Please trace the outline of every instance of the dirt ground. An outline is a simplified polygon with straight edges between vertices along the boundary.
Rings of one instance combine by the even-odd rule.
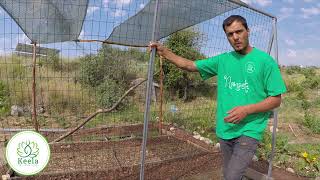
[[[38,175],[33,177],[13,177],[13,179],[139,179],[140,164],[141,146],[142,138],[137,136],[133,136],[122,139],[112,140],[106,138],[99,138],[100,141],[87,141],[55,143],[51,145],[51,158],[48,165],[45,170]],[[148,139],[147,146],[145,173],[145,179],[171,179],[194,180],[200,180],[221,179],[221,165],[222,161],[220,152],[211,145],[207,145],[202,141],[194,139],[192,135],[178,128],[173,128],[176,130],[170,131],[171,127],[167,126],[164,136],[155,136]],[[88,136],[94,134],[104,137],[108,134],[116,134],[121,129],[126,129],[127,135],[136,131],[140,132],[142,125],[136,126],[126,126],[122,128],[117,127],[109,128],[102,128],[98,132],[89,129],[75,135],[73,140],[82,135]],[[273,175],[274,179],[285,180],[290,180],[307,179],[274,167]],[[256,162],[250,167],[260,173],[266,174],[268,169],[268,164],[265,162]],[[283,130],[288,126],[280,124],[278,129]]]

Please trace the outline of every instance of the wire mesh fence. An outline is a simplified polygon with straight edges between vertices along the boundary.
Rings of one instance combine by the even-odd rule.
[[[4,150],[4,143],[16,132],[26,129],[34,129],[33,106],[33,98],[35,98],[36,116],[40,132],[47,137],[49,142],[59,141],[64,143],[52,143],[52,158],[42,175],[55,174],[72,174],[73,172],[90,174],[95,171],[100,178],[107,177],[111,179],[124,178],[138,178],[137,171],[140,163],[142,131],[145,106],[146,82],[149,57],[146,47],[151,39],[155,1],[141,0],[112,0],[66,1],[21,1],[1,1],[0,18],[0,81],[1,119],[0,123],[2,148]],[[187,135],[172,139],[170,132],[178,128],[190,133],[208,144],[212,144],[215,140],[216,78],[203,82],[198,74],[187,73],[177,69],[164,60],[162,66],[164,74],[161,79],[159,56],[155,64],[154,82],[152,87],[150,124],[146,156],[147,169],[146,173],[150,172],[147,177],[155,179],[178,178],[190,171],[194,159],[200,158],[211,159],[203,156],[208,151],[182,140],[192,137]],[[250,30],[250,41],[253,46],[267,52],[269,51],[273,34],[273,18],[246,7],[240,1],[210,0],[192,1],[188,0],[161,1],[156,29],[156,38],[179,55],[193,60],[202,59],[232,50],[222,28],[222,21],[232,14],[239,14],[247,19]],[[175,168],[175,172],[165,173],[166,166],[173,168],[174,161],[182,163]],[[31,43],[36,44],[36,64],[33,63],[33,47]],[[158,130],[158,122],[163,119],[164,130]],[[63,138],[57,139],[72,130],[76,131]],[[35,97],[32,88],[33,78],[35,78]],[[3,156],[0,164],[5,165]],[[35,66],[35,76],[31,73]],[[163,100],[162,111],[159,107]],[[174,129],[165,125],[174,125]],[[163,81],[163,94],[162,89],[161,81]],[[217,157],[216,164],[220,163]]]

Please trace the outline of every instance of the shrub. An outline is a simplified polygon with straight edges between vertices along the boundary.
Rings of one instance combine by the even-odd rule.
[[[105,81],[98,86],[96,91],[97,93],[97,101],[99,105],[103,108],[109,108],[118,101],[119,98],[124,94],[125,90],[124,85],[111,79],[105,79]],[[123,104],[122,102],[121,104]]]
[[[305,111],[305,114],[303,124],[310,129],[311,129],[312,132],[317,133],[319,134],[320,132],[320,121],[319,117],[316,116],[311,114],[309,111]]]
[[[57,53],[52,52],[48,52],[47,59],[47,61],[49,61],[51,68],[55,71],[61,71],[62,69],[62,65],[60,61],[60,59]]]
[[[191,60],[200,59],[204,58],[204,55],[200,51],[200,44],[201,34],[198,32],[190,29],[188,30],[180,31],[171,35],[165,42],[165,45],[170,49],[176,54],[183,57]],[[187,100],[189,95],[187,93],[191,85],[191,74],[179,69],[172,64],[168,62],[164,61],[163,66],[165,77],[164,82],[165,88],[169,90],[173,94],[177,93],[178,97]]]
[[[287,83],[288,92],[295,92],[303,90],[303,87],[298,83],[292,80],[288,80]]]
[[[6,115],[9,111],[9,93],[5,84],[1,81],[0,82],[0,116]]]
[[[290,66],[286,68],[286,73],[290,75],[298,73],[300,73],[302,68],[301,68],[298,66]]]
[[[90,87],[95,87],[102,83],[105,75],[105,68],[102,60],[98,58],[100,57],[99,56],[93,55],[90,55],[86,56],[80,60],[80,65],[81,69],[80,76],[79,80],[82,85]]]
[[[309,76],[311,77],[306,77],[306,79],[307,80],[303,81],[301,86],[305,88],[312,89],[316,89],[320,87],[320,77],[318,76]]]
[[[85,57],[81,59],[80,63],[81,71],[80,83],[86,86],[92,87],[96,87],[105,81],[106,79],[115,81],[119,84],[125,84],[136,77],[132,74],[130,66],[130,53],[121,50],[113,47],[109,45],[104,45],[99,51],[98,55],[90,55]],[[137,51],[134,52],[137,53]]]

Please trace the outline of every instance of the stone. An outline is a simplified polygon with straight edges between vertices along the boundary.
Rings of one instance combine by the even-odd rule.
[[[257,162],[259,160],[257,156],[255,154],[252,159],[252,161]]]
[[[21,107],[17,105],[13,105],[12,107],[11,105],[11,115],[14,116],[18,116],[18,117],[23,115],[23,111],[24,112],[22,107]]]
[[[194,131],[193,134],[194,135],[200,135],[198,132]]]
[[[9,180],[10,179],[10,175],[8,174],[4,175],[2,175],[2,180]]]
[[[42,114],[46,112],[45,109],[45,107],[44,106],[40,106],[37,111],[37,113]]]
[[[199,139],[199,140],[204,141],[205,139],[205,138],[201,136]]]
[[[216,149],[220,149],[220,143],[218,143],[214,146]]]
[[[199,135],[194,135],[193,137],[196,139],[200,139],[201,136]]]
[[[207,144],[212,144],[213,142],[208,138],[204,138],[204,140],[203,141]]]
[[[271,127],[269,129],[272,134],[273,132],[273,126],[269,126]],[[276,132],[280,131],[278,130],[280,129],[276,128]]]
[[[286,171],[293,173],[295,173],[295,171],[291,168],[286,168]]]
[[[176,129],[174,127],[170,127],[170,131],[174,131]]]

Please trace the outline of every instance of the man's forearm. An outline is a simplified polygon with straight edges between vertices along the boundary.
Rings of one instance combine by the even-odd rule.
[[[164,57],[179,68],[185,70],[193,72],[196,72],[197,70],[193,61],[187,59],[177,55],[168,50],[166,50],[165,54],[164,52]]]
[[[256,104],[252,104],[247,106],[248,108],[248,114],[251,114],[256,113],[269,111],[276,108],[280,106],[281,102],[281,95],[277,95],[279,96],[271,96],[267,98],[261,102],[260,102]]]

